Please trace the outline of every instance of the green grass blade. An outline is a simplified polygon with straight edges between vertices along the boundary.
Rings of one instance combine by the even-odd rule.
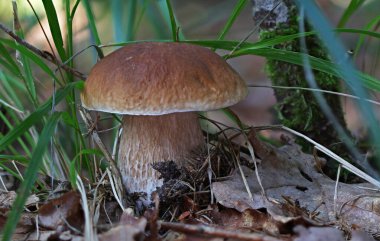
[[[177,34],[177,28],[178,28],[175,17],[172,6],[170,0],[166,0],[166,3],[169,17],[170,21],[170,24],[172,32],[172,37],[173,41],[178,41]]]
[[[72,57],[73,53],[73,28],[72,23],[76,13],[76,11],[79,5],[80,1],[81,0],[76,0],[76,1],[73,7],[70,12],[70,0],[66,0],[65,9],[66,13],[67,33],[67,52],[68,58]],[[68,63],[70,67],[73,67],[73,59],[71,59]],[[69,78],[70,83],[73,79],[73,77],[70,73]]]
[[[246,49],[242,49],[237,51],[233,54],[229,56],[231,58],[243,55],[248,55],[250,54],[264,57],[270,59],[286,62],[302,66],[303,64],[302,59],[304,55],[303,53],[289,51],[278,49],[270,48],[252,49],[248,48]],[[332,62],[311,56],[308,56],[311,65],[313,69],[333,75],[339,78],[343,78],[344,76],[342,72],[338,66]],[[365,74],[358,71],[354,71],[353,74],[356,78],[360,79],[363,84],[368,88],[373,90],[380,91],[380,81],[373,77]]]
[[[243,129],[247,127],[241,122],[241,121],[239,117],[229,108],[224,108],[220,110],[232,121],[236,124],[237,124],[239,128]]]
[[[98,46],[101,45],[101,41],[97,30],[96,23],[91,7],[89,0],[82,0],[83,5],[85,9],[86,13],[89,23],[90,31],[95,43],[95,49],[99,57],[103,59],[104,55],[102,51]]]
[[[239,0],[239,1],[235,6],[227,22],[224,27],[220,33],[218,37],[218,41],[219,40],[225,39],[224,38],[232,26],[234,22],[244,8],[248,2],[248,0]]]
[[[141,20],[142,20],[144,15],[145,15],[150,0],[142,0],[140,4],[141,8],[139,15],[136,16],[135,24],[134,29],[134,33],[132,34],[136,35],[137,30],[140,28]]]
[[[66,53],[68,59],[69,58],[73,55],[73,24],[72,26],[73,17],[71,14],[70,4],[70,0],[65,0],[65,8],[66,22],[67,32],[66,39],[67,49]],[[74,80],[73,75],[68,73],[67,75],[68,79],[68,82],[72,82]],[[73,60],[71,59],[66,63],[71,67],[73,67]],[[75,10],[74,13],[75,15]]]
[[[11,73],[16,76],[19,76],[20,75],[15,68],[5,60],[0,57],[0,65],[4,67],[6,69]]]
[[[124,33],[123,16],[122,18],[123,14],[124,7],[123,2],[125,1],[119,0],[112,0],[111,3],[112,18],[113,30],[113,38],[115,42],[121,42],[126,40],[125,37]]]
[[[24,209],[24,205],[36,180],[38,171],[39,171],[42,163],[43,156],[54,133],[56,127],[58,123],[60,116],[60,112],[55,112],[48,120],[45,126],[40,135],[37,145],[33,152],[32,157],[24,176],[24,180],[21,185],[17,192],[17,197],[13,204],[4,227],[4,231],[2,240],[7,241],[11,240],[12,235],[18,223],[18,221]]]
[[[95,21],[94,17],[89,0],[82,0],[83,5],[85,9],[87,17],[89,22],[89,26],[91,31],[91,33],[94,39],[94,41],[96,45],[100,45],[101,43],[101,42],[97,29],[96,25],[96,21]]]
[[[18,143],[19,143],[21,148],[22,148],[25,153],[25,154],[30,155],[30,152],[28,148],[23,139],[19,137],[19,138],[16,139]],[[13,126],[7,118],[1,111],[0,114],[0,120],[2,120],[2,121],[8,128],[8,129],[12,130],[13,128]]]
[[[0,70],[0,83],[3,88],[3,89],[9,97],[9,101],[13,102],[16,107],[21,110],[23,110],[24,109],[21,102],[19,94],[18,94],[13,90],[16,89],[19,93],[26,92],[25,87],[24,85],[20,83],[19,79],[13,77],[4,73],[4,72]],[[13,85],[14,87],[10,86]],[[1,89],[0,92],[1,94]]]
[[[306,37],[309,36],[314,35],[318,32],[312,31],[310,32],[300,33],[282,36],[278,36],[270,39],[266,39],[253,43],[245,42],[240,45],[238,49],[242,49],[246,48],[255,49],[264,48],[273,46],[302,37]],[[228,50],[233,50],[238,43],[238,41],[218,40],[184,40],[180,42],[184,42],[191,43],[201,45],[206,47],[223,49]],[[380,38],[380,33],[365,30],[348,28],[343,28],[339,29],[334,29],[338,33],[346,33],[359,34],[365,36],[369,36],[377,38]]]
[[[71,11],[71,14],[70,15],[72,19],[74,18],[77,8],[78,7],[81,0],[76,0],[76,1]]]
[[[66,61],[67,57],[65,52],[63,40],[59,23],[57,15],[56,10],[52,1],[53,0],[42,0],[45,10],[46,15],[48,20],[48,22],[51,32],[53,39],[55,45],[62,62]]]
[[[22,177],[15,171],[14,171],[10,168],[8,167],[10,166],[6,164],[10,162],[8,160],[4,161],[0,159],[0,166],[6,173],[11,175],[21,181],[23,181]],[[16,159],[12,159],[10,160],[14,160],[20,163],[21,162]],[[17,157],[16,155],[15,157]],[[1,235],[0,237],[1,239]]]
[[[380,20],[380,15],[378,15],[369,22],[364,28],[367,32],[368,31],[373,28],[374,28],[379,24]],[[365,37],[364,35],[360,35],[359,39],[355,48],[354,53],[355,57],[358,54],[361,47],[364,42]],[[374,32],[375,31],[370,31],[374,36],[372,37],[375,37],[380,38],[380,33]]]
[[[2,43],[0,43],[0,56],[4,58],[7,62],[12,70],[10,70],[14,73],[17,73],[14,75],[21,77],[21,72],[18,66],[6,49]]]
[[[156,5],[159,11],[160,16],[161,14],[161,19],[164,19],[161,22],[171,29],[171,33],[173,41],[177,41],[180,39],[185,39],[183,33],[179,27],[178,22],[176,18],[170,1],[166,0],[158,0],[157,2],[156,0]],[[165,28],[165,26],[158,26],[157,32],[158,30],[158,32],[162,31],[163,27]]]
[[[40,57],[35,54],[25,47],[14,42],[10,40],[0,38],[0,42],[18,51],[24,55],[22,56],[24,56],[31,60],[37,65],[47,74],[52,78],[58,81],[53,71],[42,61]]]
[[[296,2],[298,6],[303,8],[310,23],[318,33],[319,37],[324,43],[331,56],[333,62],[337,63],[337,66],[342,78],[352,93],[360,98],[356,102],[358,105],[362,114],[362,118],[367,121],[368,131],[372,140],[376,146],[380,145],[380,136],[377,134],[380,133],[380,128],[374,114],[373,108],[368,102],[364,101],[368,95],[366,90],[359,79],[356,71],[350,59],[346,57],[346,51],[341,42],[337,39],[328,22],[313,0],[297,0]],[[380,163],[377,163],[379,168],[380,168]]]
[[[166,2],[165,5],[165,9],[162,9],[160,2],[162,2],[162,0],[160,1],[154,1],[147,5],[147,13],[146,15],[152,27],[155,34],[158,39],[166,39],[170,38],[170,30],[169,32],[170,22],[163,16],[162,11],[167,11]]]
[[[16,127],[7,133],[4,137],[0,139],[0,151],[5,149],[7,146],[19,137],[24,133],[31,127],[36,123],[41,121],[42,117],[43,116],[50,112],[52,105],[52,98],[51,98],[39,107]],[[80,82],[76,82],[68,84],[64,88],[60,89],[56,92],[55,97],[54,103],[57,104],[61,101],[75,88],[80,88],[84,85],[82,81]]]
[[[21,61],[23,66],[25,77],[26,75],[25,81],[26,79],[25,84],[29,93],[31,99],[34,105],[38,105],[38,103],[36,91],[34,82],[34,78],[32,72],[32,71],[29,60],[25,54],[23,53],[21,53]],[[18,45],[19,47],[23,47],[24,46]]]
[[[38,99],[37,101],[36,91],[34,83],[34,78],[32,72],[32,71],[29,60],[25,57],[24,53],[20,52],[20,61],[22,65],[25,76],[24,82],[26,87],[28,91],[29,97],[31,100],[34,106],[38,106]],[[19,20],[18,17],[17,2],[16,1],[12,1],[13,13],[14,19],[13,17],[14,30],[18,37],[24,39],[24,34]],[[17,46],[21,46],[17,43],[16,44]]]
[[[337,32],[348,33],[353,33],[360,34],[362,36],[367,36],[371,37],[380,38],[380,33],[373,31],[366,30],[362,29],[343,28],[342,28],[334,30]]]
[[[4,98],[8,102],[16,109],[12,108],[8,111],[6,116],[11,124],[12,126],[8,129],[14,129],[12,128],[20,123],[20,119],[24,119],[24,112],[25,114],[24,108],[21,102],[22,97],[26,92],[25,87],[22,82],[18,79],[4,73],[0,71],[0,85],[3,88],[0,88],[0,98]],[[35,140],[32,136],[34,128],[29,131],[24,133],[24,135],[20,139],[27,142],[29,148],[28,149],[24,148],[25,153],[29,153],[29,149],[35,147]],[[11,151],[11,147],[7,149]],[[6,120],[3,122],[6,123]]]
[[[339,28],[340,28],[346,25],[347,22],[350,18],[359,8],[365,1],[366,0],[351,0],[350,4],[349,5],[345,10],[337,26]]]
[[[134,29],[136,21],[137,4],[137,0],[129,0],[128,3],[128,11],[127,28],[126,37],[122,39],[129,41],[135,39],[134,32],[135,32]]]
[[[96,149],[83,149],[74,157],[70,164],[69,173],[70,178],[69,179],[72,187],[75,188],[76,188],[76,184],[77,170],[76,166],[78,158],[79,158],[83,155],[94,155],[103,156],[103,154],[100,150]]]
[[[26,156],[18,155],[8,155],[0,154],[0,159],[9,160],[16,160],[24,163],[28,162],[28,158],[24,157]]]

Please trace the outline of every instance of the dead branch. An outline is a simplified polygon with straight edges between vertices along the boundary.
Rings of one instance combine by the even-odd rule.
[[[15,34],[12,30],[8,29],[7,27],[0,23],[0,29],[2,30],[12,38],[19,44],[27,48],[33,52],[34,53],[48,61],[60,67],[66,71],[72,74],[80,79],[84,80],[88,77],[87,76],[79,71],[64,64],[59,60],[52,54],[50,52],[41,50],[34,46],[29,43]]]

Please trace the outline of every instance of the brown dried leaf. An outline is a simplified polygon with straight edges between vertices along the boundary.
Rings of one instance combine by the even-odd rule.
[[[270,222],[270,216],[265,213],[263,213],[257,210],[251,209],[247,209],[242,212],[240,212],[234,209],[224,209],[220,211],[215,208],[210,212],[210,218],[216,225],[225,227],[226,229],[230,229],[234,230],[239,229],[245,229],[253,231],[261,230],[263,226],[266,222]]]
[[[306,228],[302,226],[298,226],[294,228],[294,230],[299,236],[293,241],[323,241],[327,240],[332,241],[345,241],[345,239],[341,231],[335,228],[329,227],[314,227]]]
[[[71,191],[66,193],[60,197],[52,200],[41,207],[38,212],[39,214],[38,218],[39,226],[47,229],[56,230],[60,226],[65,227],[67,224],[80,230],[84,221],[82,208],[80,200],[80,196],[76,191]]]
[[[144,240],[145,237],[144,232],[147,224],[147,220],[145,217],[137,218],[125,212],[122,215],[119,225],[102,234],[98,236],[99,241],[117,241],[121,240],[126,241],[137,241]]]
[[[375,239],[367,233],[361,231],[357,231],[355,230],[352,232],[352,236],[351,241],[375,241]]]
[[[258,141],[254,136],[250,135],[256,153],[262,160],[258,168],[259,175],[268,198],[263,196],[254,171],[243,166],[243,171],[248,182],[249,187],[253,195],[253,201],[248,195],[239,172],[235,172],[231,179],[221,182],[212,183],[212,189],[218,202],[226,207],[233,208],[241,212],[250,208],[257,209],[266,208],[274,219],[283,223],[289,222],[300,216],[312,223],[311,218],[321,224],[337,220],[334,213],[334,193],[335,181],[318,172],[316,166],[317,164],[313,156],[303,153],[296,144],[288,145],[278,148],[273,148]],[[380,203],[380,196],[373,192],[358,187],[371,185],[367,184],[350,184],[339,183],[338,190],[337,206],[339,221],[345,224],[352,225],[372,233],[380,233],[380,211],[377,207]]]
[[[11,208],[13,203],[16,198],[17,195],[15,191],[11,191],[7,192],[0,192],[0,208]],[[33,205],[34,205],[39,202],[39,198],[34,194],[30,196],[29,196],[25,204],[26,207]]]
[[[199,235],[189,234],[183,234],[172,231],[169,231],[168,233],[163,240],[164,241],[222,241],[226,240],[222,238],[217,238],[203,237]]]
[[[332,241],[343,241],[347,240],[344,236],[342,231],[339,230],[335,228],[329,227],[314,227],[306,228],[301,226],[297,226],[293,229],[298,235],[299,236],[293,240],[296,241],[323,241],[327,240]],[[366,233],[354,230],[352,233],[351,241],[375,241],[375,239]]]
[[[13,233],[12,238],[13,241],[24,240],[29,234],[35,230],[34,220],[35,220],[36,215],[33,213],[23,213],[21,216],[20,220],[19,220],[15,230]],[[1,233],[10,209],[0,209],[0,233]]]
[[[119,240],[128,241],[140,241],[144,240],[144,232],[145,226],[144,229],[143,229],[129,225],[119,225],[102,234],[98,236],[98,240],[101,241],[121,241]]]

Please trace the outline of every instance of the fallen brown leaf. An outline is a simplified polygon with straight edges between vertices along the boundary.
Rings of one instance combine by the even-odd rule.
[[[301,226],[297,226],[296,228],[295,226],[295,231],[298,235],[299,236],[293,240],[296,241],[323,241],[327,240],[332,241],[345,241],[345,239],[341,231],[335,228],[329,227],[314,227],[306,228]]]
[[[121,241],[119,240],[128,241],[142,241],[145,237],[144,233],[147,223],[147,219],[144,217],[137,218],[125,212],[122,215],[119,225],[102,234],[98,236],[99,241]]]
[[[0,208],[11,208],[13,203],[16,198],[17,195],[15,191],[3,192],[0,191]],[[25,206],[27,207],[33,205],[34,205],[39,202],[39,198],[34,194],[33,194],[28,197],[26,203],[25,201]]]
[[[267,196],[262,195],[262,191],[254,171],[243,166],[242,168],[253,196],[251,200],[246,190],[240,173],[236,171],[229,180],[212,183],[212,189],[217,200],[222,205],[243,212],[248,209],[258,209],[265,208],[274,219],[283,223],[291,222],[300,217],[313,224],[342,223],[349,226],[353,225],[370,233],[380,233],[380,213],[378,207],[380,203],[380,196],[375,192],[360,187],[373,187],[369,184],[349,184],[339,183],[336,204],[334,209],[334,195],[335,181],[318,172],[316,167],[317,163],[313,156],[303,153],[298,145],[294,144],[284,146],[280,148],[274,148],[261,142],[251,132],[250,139],[257,155],[261,160],[258,171],[262,184]],[[337,210],[336,216],[333,210]]]
[[[55,230],[60,226],[64,227],[68,225],[77,229],[81,230],[84,221],[82,208],[81,203],[80,195],[75,191],[70,191],[58,198],[50,201],[41,207],[38,211],[38,220],[39,226],[46,229]]]

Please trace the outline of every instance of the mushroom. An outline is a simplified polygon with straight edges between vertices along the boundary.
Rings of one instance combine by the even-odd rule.
[[[151,163],[171,160],[180,166],[185,164],[181,162],[194,150],[206,147],[198,119],[197,111],[213,110],[233,105],[243,99],[247,94],[247,89],[245,83],[237,73],[218,55],[206,48],[185,43],[151,42],[130,44],[115,51],[98,62],[91,71],[81,94],[82,104],[86,109],[114,113],[123,115],[122,122],[122,131],[118,156],[118,164],[124,184],[129,192],[145,192],[150,194],[163,184],[159,177],[159,173],[151,167]]]

